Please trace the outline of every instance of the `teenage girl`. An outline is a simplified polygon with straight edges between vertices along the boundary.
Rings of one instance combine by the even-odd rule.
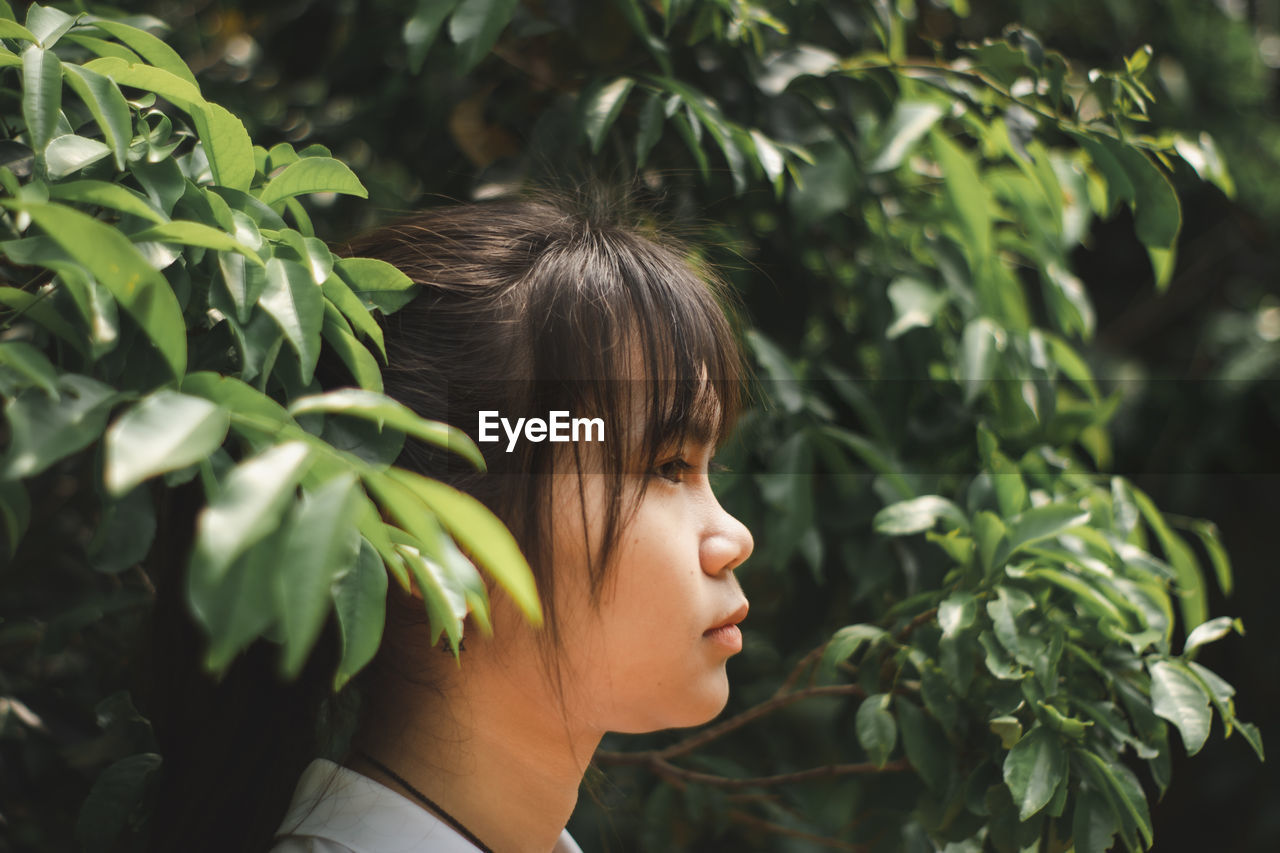
[[[338,762],[314,759],[302,773],[282,823],[277,811],[273,853],[441,853],[578,851],[565,830],[584,772],[604,732],[637,733],[706,723],[727,701],[726,660],[740,650],[747,603],[733,572],[753,551],[750,532],[720,506],[708,482],[710,459],[737,416],[743,365],[715,278],[682,247],[639,227],[623,226],[546,201],[518,201],[435,208],[352,243],[349,254],[390,261],[422,287],[412,303],[386,319],[386,392],[428,419],[447,421],[477,438],[480,411],[511,421],[559,412],[603,420],[603,440],[558,442],[517,439],[478,443],[487,461],[485,474],[427,444],[407,447],[397,464],[465,490],[489,506],[513,531],[534,572],[546,623],[533,628],[497,588],[492,590],[492,635],[467,622],[460,662],[431,643],[420,596],[391,587],[384,641],[375,660],[357,682],[361,698],[358,729]]]

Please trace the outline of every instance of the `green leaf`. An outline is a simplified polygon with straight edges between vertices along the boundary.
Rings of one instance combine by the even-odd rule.
[[[154,241],[200,247],[222,251],[236,252],[258,266],[264,266],[263,262],[256,252],[238,241],[235,237],[220,229],[192,221],[181,220],[161,223],[130,235],[130,239],[135,242]]]
[[[910,701],[899,696],[895,701],[898,725],[902,738],[904,750],[910,763],[915,767],[920,776],[933,791],[943,795],[946,791],[950,770],[949,766],[952,748],[943,732],[926,714]]]
[[[248,191],[255,174],[255,164],[250,137],[241,120],[218,104],[200,101],[192,105],[190,113],[202,143],[216,184],[242,191]]]
[[[946,294],[915,278],[907,277],[899,277],[888,285],[887,294],[895,312],[895,319],[884,334],[889,339],[894,339],[911,329],[932,326],[939,312],[947,305],[949,300]]]
[[[1200,539],[1208,554],[1218,582],[1219,588],[1224,596],[1230,596],[1233,588],[1233,574],[1229,556],[1222,544],[1217,526],[1211,522],[1197,522],[1194,526],[1194,530]]]
[[[322,293],[361,336],[375,344],[385,364],[386,358],[385,342],[382,330],[368,309],[339,275],[330,274],[322,283]]]
[[[448,424],[424,419],[407,407],[383,395],[358,389],[346,388],[322,394],[300,398],[289,407],[289,413],[294,416],[318,413],[347,415],[375,422],[380,429],[387,426],[441,447],[463,456],[481,471],[485,470],[485,462],[478,448],[467,434]]]
[[[273,575],[279,568],[279,556],[284,530],[271,529],[260,539],[232,558],[229,565],[221,567],[194,559],[187,574],[187,601],[193,614],[210,637],[204,663],[206,668],[215,673],[225,670],[237,653],[273,625],[275,617]],[[292,486],[287,498],[292,501]],[[282,505],[276,521],[284,509]]]
[[[1153,838],[1153,831],[1146,796],[1139,781],[1130,769],[1122,763],[1110,763],[1089,750],[1078,749],[1073,753],[1080,758],[1087,773],[1111,803],[1113,810],[1129,828],[1129,835],[1135,829],[1142,835],[1146,847],[1150,848]]]
[[[258,200],[271,207],[289,198],[304,194],[322,192],[335,192],[367,198],[368,192],[350,168],[340,161],[327,158],[308,157],[291,164],[267,183],[258,194]]]
[[[134,567],[147,557],[155,538],[157,520],[150,490],[145,487],[138,487],[116,500],[104,501],[98,528],[86,550],[90,565],[95,572],[106,574],[118,574]]]
[[[665,118],[663,107],[664,96],[659,91],[650,92],[640,112],[635,143],[635,153],[637,169],[644,166],[650,153],[661,137]]]
[[[324,315],[322,329],[322,338],[348,369],[359,387],[370,392],[381,393],[384,389],[381,372],[376,359],[371,352],[356,339],[343,315],[327,300],[324,304]]]
[[[936,495],[926,495],[890,505],[880,510],[873,520],[873,527],[879,533],[890,536],[899,536],[915,534],[930,529],[941,519],[962,530],[967,530],[969,523],[966,514],[951,501]]]
[[[316,285],[307,269],[299,263],[272,258],[266,263],[267,285],[259,300],[259,305],[276,320],[299,358],[303,383],[309,383],[319,357],[321,332],[324,320],[324,302],[320,287]]]
[[[132,139],[132,116],[128,105],[115,82],[104,76],[77,65],[72,64],[63,66],[64,79],[67,84],[85,104],[103,133],[104,138],[113,152],[117,170],[123,171],[126,166],[126,154]]]
[[[943,631],[943,637],[953,637],[972,626],[977,616],[977,609],[976,600],[973,594],[968,592],[956,592],[940,603],[938,610],[938,622]]]
[[[88,21],[126,45],[152,65],[166,71],[198,88],[197,80],[179,54],[162,40],[142,30],[120,22],[97,18],[92,18]]]
[[[342,573],[349,571],[356,562],[361,540],[355,524],[356,475],[351,473],[336,477],[302,498],[286,522],[286,531],[278,568],[273,574],[278,619],[284,636],[281,664],[282,675],[291,679],[299,673],[320,632],[331,603],[331,589]]]
[[[855,720],[855,728],[858,741],[866,752],[869,760],[879,767],[884,767],[897,742],[897,725],[894,717],[888,709],[893,695],[885,693],[867,696],[859,706]]]
[[[967,323],[962,334],[960,357],[957,366],[957,379],[961,383],[966,404],[972,404],[992,380],[995,369],[1005,336],[1003,329],[987,317],[977,317]]]
[[[635,84],[634,78],[622,76],[607,84],[599,85],[583,93],[580,100],[581,124],[590,142],[592,154],[598,154],[606,134],[621,112],[628,96]]]
[[[1073,841],[1076,853],[1107,853],[1111,848],[1117,828],[1116,816],[1107,798],[1091,789],[1080,793],[1076,799],[1072,823]]]
[[[27,9],[26,28],[33,34],[44,48],[51,49],[61,37],[76,24],[79,15],[73,16],[59,9],[49,6],[43,6],[33,2]]]
[[[1178,598],[1184,626],[1198,626],[1207,620],[1208,616],[1205,582],[1195,556],[1182,538],[1172,530],[1150,497],[1127,481],[1124,486],[1160,543],[1166,559],[1175,572],[1178,591]]]
[[[1156,661],[1148,664],[1148,670],[1151,676],[1151,700],[1154,713],[1174,724],[1178,728],[1188,755],[1194,755],[1201,749],[1208,738],[1212,716],[1209,697],[1199,681],[1184,667],[1170,661]]]
[[[392,479],[411,490],[419,499],[434,511],[450,534],[498,583],[510,596],[532,625],[542,625],[542,612],[531,570],[514,537],[496,516],[476,499],[447,485],[406,471],[392,469],[388,474]]]
[[[148,65],[130,62],[117,57],[103,57],[84,63],[83,67],[112,79],[119,85],[132,87],[157,94],[193,116],[205,102],[198,88],[188,81],[168,71]]]
[[[1102,142],[1125,170],[1134,188],[1133,208],[1136,233],[1140,242],[1151,248],[1168,248],[1175,245],[1181,224],[1181,211],[1176,192],[1168,177],[1139,148],[1104,136]]]
[[[864,644],[874,644],[887,636],[887,632],[878,626],[867,624],[858,624],[844,627],[835,632],[824,649],[820,665],[821,671],[829,678],[834,674],[836,666],[854,656]]]
[[[13,20],[0,18],[0,38],[14,39],[31,42],[37,42],[38,38],[25,27]]]
[[[420,71],[425,58],[436,38],[445,19],[457,6],[458,0],[418,0],[414,13],[406,20],[402,30],[402,37],[408,51],[409,68],[415,75]]]
[[[77,171],[111,154],[111,148],[102,142],[73,134],[63,134],[52,139],[43,152],[50,178],[60,178]]]
[[[1073,528],[1087,523],[1091,513],[1072,503],[1056,503],[1031,508],[1007,521],[1008,539],[997,553],[996,564],[1002,563],[1014,553],[1033,544],[1055,537]]]
[[[150,266],[123,234],[113,227],[69,207],[51,204],[4,202],[8,206],[27,212],[41,228],[109,290],[118,303],[130,314],[157,347],[175,377],[182,377],[186,367],[186,324],[177,300],[164,276]]]
[[[162,756],[156,753],[146,752],[128,756],[112,763],[99,773],[81,807],[75,822],[75,835],[82,849],[91,853],[99,853],[112,849],[112,845],[126,829],[144,800],[149,778],[162,766]]]
[[[465,73],[487,55],[510,20],[518,4],[518,0],[461,0],[449,21],[449,34],[454,43],[458,45],[461,62],[460,72]]]
[[[339,690],[372,659],[379,647],[384,626],[388,577],[376,549],[365,539],[361,538],[357,558],[344,569],[340,570],[331,587],[334,610],[337,614],[341,636],[341,649],[339,665],[334,679],[334,690]]]
[[[942,172],[947,202],[960,226],[961,246],[969,260],[971,272],[976,276],[984,268],[992,253],[994,241],[992,219],[993,205],[990,192],[981,180],[977,167],[970,155],[942,133],[936,131],[932,133],[933,151]]]
[[[82,449],[98,439],[105,427],[111,408],[121,397],[113,388],[88,377],[76,374],[64,374],[58,378],[58,397],[52,397],[42,390],[31,389],[9,399],[4,406],[9,428],[9,444],[0,467],[0,478],[25,478],[39,473],[54,463]]]
[[[278,528],[284,512],[293,502],[295,489],[311,460],[311,452],[305,442],[291,441],[273,447],[237,465],[198,518],[195,544],[191,561],[191,572],[216,585],[238,557]]]
[[[15,555],[19,545],[29,525],[31,513],[30,500],[26,490],[20,481],[12,480],[0,480],[0,520],[3,524],[3,529],[6,553],[10,559]]]
[[[162,389],[142,399],[115,421],[105,434],[105,457],[104,480],[109,493],[119,496],[151,477],[191,465],[209,456],[221,445],[229,426],[229,415],[226,410],[204,399]]]
[[[68,321],[48,297],[52,290],[49,286],[37,293],[31,293],[17,288],[0,286],[0,304],[15,310],[19,316],[33,321],[57,337],[81,355],[89,357],[84,334],[72,325]],[[7,322],[13,322],[15,317],[8,317]]]
[[[1018,810],[1020,820],[1025,820],[1040,811],[1052,798],[1058,786],[1064,784],[1068,765],[1067,755],[1058,735],[1044,726],[1037,725],[1017,742],[1006,757],[1003,766],[1003,777]]]
[[[1265,755],[1262,737],[1260,730],[1254,725],[1250,723],[1237,721],[1236,728],[1241,734],[1254,751],[1260,761],[1265,761]]]
[[[84,204],[105,207],[157,223],[166,222],[166,217],[145,197],[119,184],[87,179],[86,180],[59,182],[49,186],[50,198],[57,200],[79,202]]]
[[[40,388],[50,396],[58,396],[57,382],[59,375],[57,370],[43,353],[30,344],[20,341],[2,341],[0,345],[0,363],[14,371],[24,380],[24,385],[33,385]]]
[[[446,565],[425,555],[416,545],[399,544],[395,547],[402,556],[414,579],[418,592],[422,595],[430,622],[431,638],[434,645],[442,633],[447,636],[455,653],[459,650],[463,629],[463,622],[469,610],[465,594],[450,572]]]
[[[936,102],[904,100],[896,102],[893,112],[881,137],[881,147],[867,169],[872,174],[889,171],[898,167],[912,148],[934,125],[945,112],[944,106]]]
[[[28,132],[28,141],[38,160],[42,157],[57,128],[61,104],[62,82],[62,63],[52,51],[33,45],[22,53],[23,66],[22,105],[23,116]]]
[[[118,43],[77,33],[69,33],[63,38],[67,41],[83,48],[98,57],[116,57],[131,63],[142,63],[142,59],[137,53]]]
[[[369,258],[344,258],[337,261],[335,271],[364,305],[370,310],[377,309],[388,315],[400,309],[416,295],[416,285],[406,274],[387,262]]]
[[[1186,655],[1202,645],[1218,640],[1227,635],[1236,625],[1236,621],[1230,617],[1224,616],[1204,622],[1191,631],[1187,637],[1182,654]]]

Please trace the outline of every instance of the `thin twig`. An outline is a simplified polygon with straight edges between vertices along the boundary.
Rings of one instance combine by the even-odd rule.
[[[812,687],[769,699],[732,717],[665,748],[644,753],[596,753],[607,761],[613,756],[631,755],[644,756],[651,754],[659,758],[668,759],[685,754],[744,726],[766,715],[803,699],[825,696],[866,696],[865,692],[859,685],[851,684]],[[643,758],[632,761],[621,760],[614,763],[643,763]]]
[[[871,762],[863,762],[821,766],[788,773],[754,777],[728,777],[691,770],[674,765],[657,756],[651,756],[645,764],[657,774],[670,779],[678,779],[686,783],[702,784],[731,789],[778,786],[837,776],[902,772],[910,770],[910,764],[904,759],[888,762],[882,766]]]
[[[774,698],[780,697],[788,694],[799,680],[804,671],[820,659],[828,644],[824,642],[803,656],[798,662],[775,693]]]

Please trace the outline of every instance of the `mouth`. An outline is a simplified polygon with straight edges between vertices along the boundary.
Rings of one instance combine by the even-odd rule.
[[[703,632],[703,638],[725,647],[732,653],[740,651],[742,647],[742,636],[737,624],[745,619],[748,611],[748,604],[744,601],[737,609],[712,627]]]

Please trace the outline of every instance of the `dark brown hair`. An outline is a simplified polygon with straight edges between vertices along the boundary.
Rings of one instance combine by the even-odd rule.
[[[537,199],[435,207],[339,246],[343,255],[375,258],[397,266],[421,291],[406,307],[382,320],[389,362],[383,372],[386,393],[428,418],[448,422],[478,439],[478,412],[493,410],[508,418],[539,417],[561,410],[605,421],[605,441],[589,454],[573,443],[479,443],[488,471],[481,474],[461,458],[428,444],[408,443],[397,464],[451,484],[479,498],[513,531],[533,569],[546,620],[548,650],[557,644],[551,547],[551,473],[576,471],[581,494],[584,473],[602,473],[608,486],[602,535],[588,561],[593,596],[605,586],[617,542],[644,489],[628,488],[628,474],[651,471],[662,453],[679,450],[689,439],[717,444],[728,433],[739,408],[743,368],[719,281],[680,243],[618,214],[616,205]],[[152,850],[265,850],[288,802],[292,785],[321,742],[319,716],[328,696],[334,661],[333,625],[329,625],[301,678],[288,685],[275,680],[273,649],[261,640],[237,661],[223,680],[215,684],[199,670],[199,633],[180,611],[180,572],[169,570],[157,609],[154,721],[165,757],[165,784],[154,814]],[[392,585],[384,643],[370,674],[384,688],[387,677],[420,670],[412,658],[428,643],[421,605]],[[194,514],[190,510],[168,554],[181,554]]]
[[[590,560],[591,590],[598,596],[629,513],[643,493],[625,489],[626,474],[649,471],[662,453],[695,438],[717,444],[728,432],[738,412],[742,369],[739,350],[723,306],[724,288],[683,245],[650,228],[626,225],[603,202],[570,204],[542,199],[445,207],[428,210],[352,242],[344,253],[390,261],[423,289],[413,302],[385,320],[388,366],[384,371],[385,392],[428,418],[446,421],[478,439],[478,412],[495,411],[508,418],[543,417],[553,410],[603,419],[606,437],[599,454],[584,454],[578,445],[520,442],[508,453],[505,441],[479,444],[489,469],[484,475],[426,443],[406,447],[400,465],[448,482],[478,497],[508,525],[531,563],[546,615],[549,639],[556,637],[551,564],[549,475],[565,467],[562,451],[573,455],[570,472],[603,474],[608,485],[602,538]]]

